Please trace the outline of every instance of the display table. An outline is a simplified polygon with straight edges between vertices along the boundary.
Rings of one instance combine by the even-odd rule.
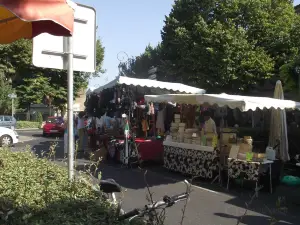
[[[135,140],[135,144],[137,148],[139,155],[139,160],[144,161],[162,161],[163,155],[163,148],[162,141],[158,140],[146,140],[142,138],[136,138]],[[114,140],[108,141],[108,150],[111,158],[114,158],[116,161],[124,163],[125,151],[125,144],[124,139],[119,138]],[[135,146],[131,144],[129,144],[128,151],[129,149],[129,154],[130,156],[135,155]]]
[[[183,173],[184,174],[191,175],[195,177],[199,177],[212,179],[216,175],[218,174],[219,150],[212,147],[190,144],[173,142],[169,141],[163,142],[164,150],[164,167],[170,170]]]
[[[141,160],[144,161],[150,161],[161,162],[163,158],[163,153],[164,149],[163,146],[163,142],[160,140],[149,140],[141,138],[136,138],[135,141],[140,157]]]
[[[256,182],[256,191],[258,187],[259,177],[266,168],[262,168],[266,165],[269,169],[268,171],[270,179],[270,191],[272,194],[272,174],[271,165],[275,162],[270,160],[265,160],[261,162],[248,161],[244,160],[229,158],[228,159],[228,175],[227,190],[229,187],[229,183],[230,179],[236,179],[240,177],[243,173],[243,179]]]

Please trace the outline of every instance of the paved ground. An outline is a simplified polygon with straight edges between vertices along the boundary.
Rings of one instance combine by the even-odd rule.
[[[193,187],[193,191],[185,215],[186,217],[183,224],[198,225],[232,225],[237,224],[237,219],[244,214],[246,208],[245,203],[250,200],[250,191],[234,187],[229,192],[215,184],[211,185],[205,182],[197,181]],[[300,207],[300,194],[299,189],[280,186],[276,190],[274,194],[261,193],[258,199],[255,199],[251,207],[251,211],[248,212],[240,224],[251,225],[267,225],[271,224],[268,215],[272,215],[281,221],[275,224],[300,224],[300,217],[299,213]],[[124,187],[123,208],[127,210],[147,204],[146,198],[147,190],[144,179],[145,170],[137,169],[127,169],[117,165],[102,163],[100,167],[103,178],[113,178]],[[169,172],[159,167],[147,167],[148,171],[146,177],[154,197],[156,200],[167,194],[170,195],[183,192],[186,186],[181,182],[185,179],[183,176]],[[57,158],[63,157],[63,143],[62,139],[48,138],[41,137],[41,131],[19,131],[20,137],[25,142],[15,145],[14,150],[22,150],[28,144],[38,152],[47,151],[52,143],[57,143]],[[167,210],[166,224],[170,225],[179,224],[182,213],[181,210],[184,204],[183,202]],[[287,212],[284,213],[276,207],[276,200],[283,195],[286,199]],[[79,160],[79,164],[89,163],[84,160]]]

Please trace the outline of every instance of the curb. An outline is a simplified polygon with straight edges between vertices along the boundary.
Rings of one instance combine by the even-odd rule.
[[[15,131],[27,131],[36,130],[40,130],[40,128],[23,128],[21,129],[15,129]]]

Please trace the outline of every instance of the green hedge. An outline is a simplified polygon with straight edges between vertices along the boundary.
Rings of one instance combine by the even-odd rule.
[[[53,163],[45,159],[38,159],[31,151],[17,152],[11,152],[10,149],[0,149],[0,211],[1,213],[0,224],[13,225],[53,225],[64,224],[73,225],[106,224],[119,225],[124,223],[116,222],[115,211],[116,211],[112,205],[105,201],[99,199],[99,194],[92,190],[92,187],[88,185],[80,179],[85,175],[78,175],[74,182],[68,182],[68,172],[66,168]],[[86,176],[86,180],[90,179]]]
[[[33,128],[39,128],[41,127],[41,123],[40,122],[32,121],[17,121],[17,125],[16,128],[18,129]]]

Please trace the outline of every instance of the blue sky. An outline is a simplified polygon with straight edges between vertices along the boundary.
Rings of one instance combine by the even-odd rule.
[[[130,56],[136,56],[142,53],[148,44],[155,45],[161,41],[160,31],[164,24],[164,16],[169,14],[174,0],[77,0],[76,2],[94,7],[96,9],[97,15],[98,35],[101,39],[105,48],[105,55],[103,67],[108,72],[100,78],[92,79],[90,82],[90,86],[99,86],[105,81],[111,80],[118,75],[118,67],[119,61],[117,58],[118,53],[122,51],[126,52]]]
[[[95,78],[91,80],[89,86],[92,87],[98,87],[111,80],[118,75],[118,67],[119,61],[117,57],[119,52],[126,52],[130,58],[130,56],[136,56],[142,53],[148,44],[155,45],[161,41],[160,31],[164,24],[164,17],[169,14],[174,0],[77,0],[77,2],[83,4],[95,7],[97,14],[98,36],[100,37],[105,48],[105,55],[103,67],[107,72],[99,78]],[[295,0],[294,5],[300,4],[300,0]]]

